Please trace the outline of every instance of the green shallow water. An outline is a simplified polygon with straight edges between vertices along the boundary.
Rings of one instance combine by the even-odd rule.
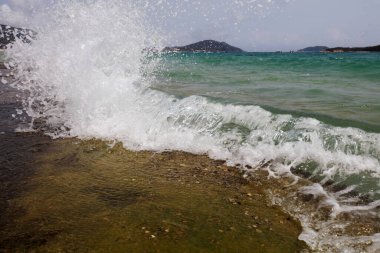
[[[228,103],[250,105],[258,105],[274,113],[283,113],[316,118],[328,124],[345,127],[356,127],[371,132],[380,132],[380,70],[380,54],[374,53],[350,53],[336,54],[314,53],[259,53],[225,54],[186,53],[184,54],[169,54],[164,56],[164,70],[158,73],[157,89],[182,97],[193,95],[205,96],[222,103]]]

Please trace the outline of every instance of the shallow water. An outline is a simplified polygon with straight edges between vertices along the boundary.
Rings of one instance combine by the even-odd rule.
[[[51,141],[48,137],[36,134],[0,134],[1,168],[1,213],[0,251],[5,252],[25,251],[50,252],[144,252],[148,249],[152,252],[214,252],[229,251],[250,252],[258,250],[262,252],[299,252],[307,246],[296,238],[302,229],[289,215],[283,213],[280,208],[270,205],[261,185],[248,183],[236,169],[225,166],[223,161],[213,161],[206,157],[176,152],[160,153],[126,151],[119,143],[112,148],[103,141],[82,141],[71,139]]]

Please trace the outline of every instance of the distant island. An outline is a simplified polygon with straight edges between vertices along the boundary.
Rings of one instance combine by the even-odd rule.
[[[307,47],[303,49],[296,51],[299,52],[321,52],[326,50],[329,48],[326,46],[314,46],[312,47]]]
[[[321,46],[307,47],[303,49],[298,50],[297,52],[380,52],[380,45],[376,45],[378,46],[362,47],[338,47],[330,48],[325,46]]]
[[[380,45],[376,45],[378,46],[362,47],[341,47],[329,48],[323,51],[326,52],[380,52]]]
[[[225,42],[220,42],[213,40],[205,40],[199,42],[184,46],[166,47],[162,50],[165,52],[198,52],[227,53],[238,53],[245,52],[241,49],[230,45]]]
[[[5,49],[11,44],[16,41],[16,38],[20,39],[22,42],[26,43],[30,43],[32,39],[34,39],[35,38],[37,33],[32,30],[23,28],[19,28],[0,24],[0,49]]]

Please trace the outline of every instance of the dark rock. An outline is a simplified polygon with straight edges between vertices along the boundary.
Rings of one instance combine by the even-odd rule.
[[[238,53],[245,52],[241,49],[236,47],[234,47],[224,42],[220,42],[212,40],[205,40],[196,43],[185,46],[167,47],[162,50],[165,52],[207,52],[220,53],[218,52],[227,53]]]
[[[25,43],[29,43],[36,38],[37,33],[34,31],[29,29],[12,27],[7,25],[0,25],[0,49],[4,49],[8,47],[10,44],[14,43],[17,39]]]

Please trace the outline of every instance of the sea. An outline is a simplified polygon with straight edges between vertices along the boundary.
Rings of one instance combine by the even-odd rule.
[[[315,184],[296,190],[312,195],[317,203],[312,211],[306,207],[296,211],[297,201],[286,207],[287,210],[302,221],[305,231],[300,237],[316,250],[322,252],[379,252],[380,186],[380,97],[380,53],[281,53],[250,52],[246,53],[171,53],[163,55],[166,70],[158,72],[152,89],[169,94],[180,104],[180,115],[176,117],[175,124],[196,129],[201,136],[210,136],[217,139],[218,145],[223,146],[223,152],[210,152],[211,157],[226,159],[232,165],[238,165],[244,170],[249,172],[258,168],[265,168],[273,178],[284,177],[305,178]],[[364,236],[341,235],[335,230],[349,227],[353,223],[358,223],[356,216],[364,217],[372,232]],[[310,218],[318,216],[314,210],[321,210],[328,207],[328,217]],[[373,246],[359,250],[356,246],[362,243]],[[279,202],[285,209],[287,201],[292,202],[289,198]],[[353,215],[348,220],[340,217],[347,214]],[[206,141],[202,146],[210,143]]]
[[[303,229],[300,239],[306,241],[311,249],[322,252],[380,252],[380,53],[273,53],[269,52],[221,53],[190,52],[162,53],[145,49],[153,43],[160,43],[158,32],[142,20],[143,14],[136,10],[125,16],[125,9],[136,8],[125,4],[123,8],[99,0],[97,4],[71,3],[53,12],[51,22],[37,27],[38,38],[29,45],[18,43],[6,52],[8,66],[19,81],[11,85],[29,94],[23,104],[24,108],[15,112],[15,117],[32,119],[27,127],[20,127],[16,131],[34,131],[33,124],[43,121],[43,132],[53,138],[75,137],[81,139],[97,138],[102,140],[122,142],[126,149],[136,150],[169,151],[177,150],[206,155],[214,159],[220,159],[244,172],[247,178],[259,170],[265,170],[272,179],[289,178],[295,186],[286,199],[273,195],[273,203],[280,205],[301,222]],[[301,208],[296,197],[300,193],[309,196],[312,203]],[[361,229],[351,229],[353,221],[359,223]],[[301,179],[310,182],[300,184]]]

